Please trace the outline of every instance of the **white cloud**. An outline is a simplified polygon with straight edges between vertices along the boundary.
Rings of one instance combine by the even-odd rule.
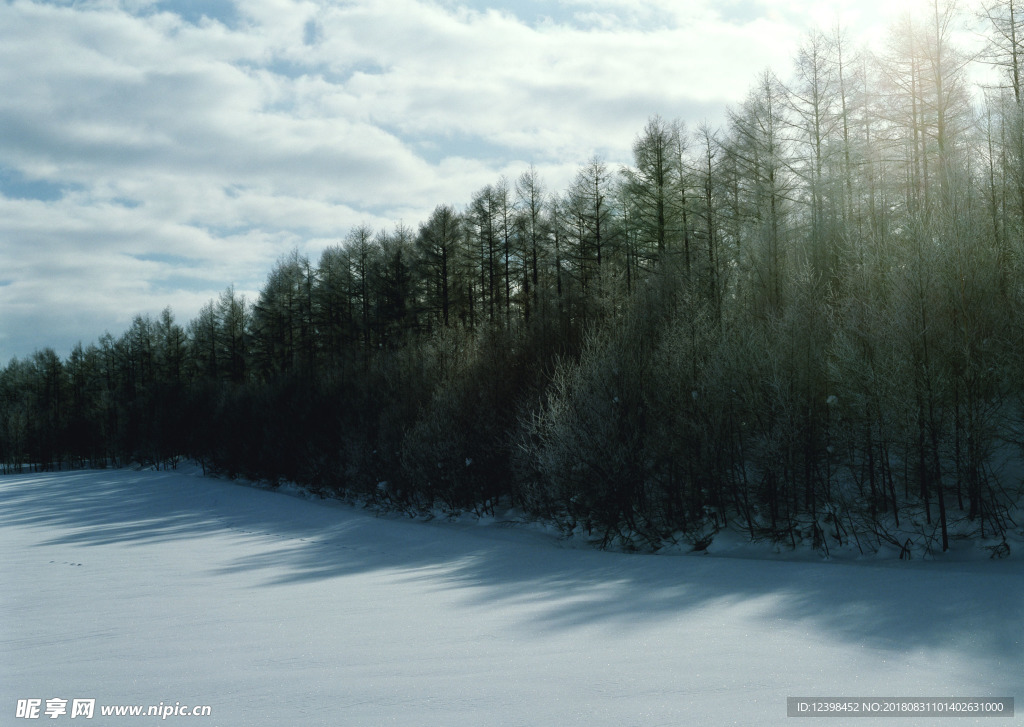
[[[674,0],[504,0],[409,0],[338,2],[327,0],[253,0],[211,3],[210,18],[146,0],[100,0],[69,5],[19,0],[0,4],[0,347],[0,361],[51,344],[64,356],[74,340],[92,341],[105,330],[118,334],[136,313],[155,313],[170,303],[184,322],[229,283],[254,294],[277,258],[294,246],[313,256],[356,224],[416,226],[439,203],[465,204],[474,190],[535,163],[554,192],[566,185],[578,166],[598,152],[612,164],[628,161],[631,142],[649,116],[722,119],[726,105],[742,99],[758,71],[771,65],[784,75],[808,21],[835,13],[869,17],[869,8],[895,8],[901,3],[794,0],[678,3]]]

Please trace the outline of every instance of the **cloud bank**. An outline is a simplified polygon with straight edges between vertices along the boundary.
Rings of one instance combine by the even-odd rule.
[[[183,323],[228,285],[253,297],[276,259],[295,248],[314,256],[357,224],[388,228],[400,221],[416,226],[437,203],[464,204],[476,189],[534,164],[552,189],[561,189],[586,159],[599,154],[612,164],[628,163],[631,142],[651,115],[715,123],[746,93],[756,73],[769,65],[785,75],[802,34],[813,24],[851,19],[864,34],[905,7],[894,3],[735,0],[731,2],[648,0],[458,2],[439,0],[321,2],[312,0],[32,2],[0,2],[0,363],[50,345],[63,357],[77,340],[88,344],[107,331],[118,335],[137,312],[155,314],[169,304]]]

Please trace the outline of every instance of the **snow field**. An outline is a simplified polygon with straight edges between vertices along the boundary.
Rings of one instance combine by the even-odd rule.
[[[829,562],[731,557],[627,555],[572,547],[541,529],[520,526],[413,521],[184,473],[119,470],[7,476],[0,485],[0,725],[33,723],[13,716],[18,698],[95,698],[98,705],[211,705],[212,717],[108,717],[109,723],[240,725],[588,725],[926,725],[935,719],[788,719],[785,697],[1024,697],[1024,581],[1018,561],[883,561]],[[1019,718],[944,719],[941,724],[1015,725]]]

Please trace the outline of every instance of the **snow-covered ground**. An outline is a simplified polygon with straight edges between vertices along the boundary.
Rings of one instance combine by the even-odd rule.
[[[1024,697],[1024,570],[1019,560],[946,562],[866,559],[859,561],[619,554],[572,546],[540,529],[494,521],[418,522],[178,472],[92,471],[0,477],[0,725],[40,723],[254,725],[592,726],[850,724],[849,718],[787,718],[787,697]],[[101,717],[101,705],[210,705],[209,717]],[[43,714],[51,698],[97,700],[93,720]],[[934,725],[935,718],[872,718],[851,724]],[[939,724],[1017,724],[1024,704],[1014,719],[942,719]],[[17,702],[41,699],[39,719],[18,719]]]

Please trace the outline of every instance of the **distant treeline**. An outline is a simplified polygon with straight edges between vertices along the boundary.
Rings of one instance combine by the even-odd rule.
[[[996,538],[1010,529],[1019,482],[997,476],[1001,456],[1021,454],[1024,323],[1024,111],[1018,74],[1024,34],[1010,2],[989,9],[992,41],[983,60],[997,65],[1007,85],[972,100],[966,74],[970,64],[950,41],[954,14],[944,9],[893,28],[885,54],[852,53],[839,33],[808,36],[788,84],[766,71],[720,130],[652,118],[635,140],[633,166],[613,170],[597,158],[584,166],[568,189],[552,194],[533,169],[484,187],[461,208],[441,204],[419,228],[356,229],[314,261],[295,251],[278,261],[255,302],[227,290],[182,327],[167,309],[158,319],[140,316],[123,335],[76,348],[65,361],[47,349],[0,370],[0,459],[5,469],[167,461],[183,454],[227,475],[298,482],[329,495],[354,496],[403,508],[488,509],[508,501],[570,529],[585,528],[610,542],[646,548],[682,536],[700,547],[728,520],[757,537],[812,540],[821,547],[851,539],[870,549],[913,524],[922,540],[944,549],[954,533]]]

